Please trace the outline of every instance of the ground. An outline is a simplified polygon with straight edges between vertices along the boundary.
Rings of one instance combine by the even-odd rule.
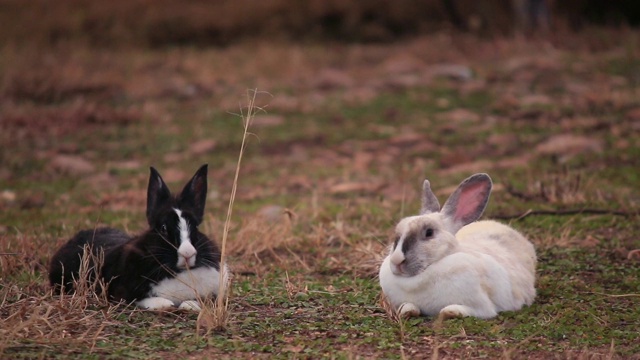
[[[0,61],[0,358],[162,358],[179,352],[183,358],[543,358],[639,358],[640,226],[638,221],[640,169],[640,52],[637,31],[592,29],[579,34],[560,34],[538,39],[505,38],[489,39],[444,32],[384,44],[296,43],[249,40],[224,48],[182,47],[154,49],[59,46],[54,48],[4,47]],[[146,312],[106,302],[98,296],[56,296],[47,285],[47,264],[54,250],[79,230],[107,224],[135,234],[145,230],[145,200],[149,166],[155,166],[176,192],[201,164],[209,163],[209,194],[203,230],[220,244],[243,135],[243,116],[255,91],[257,107],[241,164],[226,250],[234,274],[224,328],[211,327],[207,316],[180,311]],[[441,321],[426,317],[399,321],[384,304],[377,279],[378,266],[392,241],[393,226],[402,218],[419,211],[421,182],[427,177],[442,202],[461,180],[475,172],[488,172],[496,183],[484,218],[498,218],[524,233],[535,244],[539,257],[536,301],[532,306],[485,321],[471,318]]]

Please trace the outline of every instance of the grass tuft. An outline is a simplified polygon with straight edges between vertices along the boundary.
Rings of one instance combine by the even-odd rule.
[[[288,249],[297,240],[292,231],[294,218],[293,212],[284,208],[276,218],[268,218],[264,216],[258,216],[243,220],[238,230],[234,240],[229,245],[229,252],[243,258],[253,257],[261,263],[263,258],[268,256],[277,261],[283,261],[277,251]]]

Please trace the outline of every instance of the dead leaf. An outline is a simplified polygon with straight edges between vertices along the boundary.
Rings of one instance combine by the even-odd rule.
[[[352,86],[354,82],[352,78],[344,71],[339,70],[335,69],[323,69],[318,75],[315,82],[315,87],[321,90],[330,90],[342,88],[347,88]]]
[[[545,141],[539,144],[535,148],[535,152],[542,155],[556,155],[561,156],[565,159],[581,153],[589,152],[594,153],[601,153],[603,150],[603,144],[601,140],[584,136],[569,134],[559,134],[551,137]]]
[[[262,218],[268,222],[277,222],[281,220],[285,214],[285,208],[279,205],[267,205],[260,208],[257,212],[257,216]]]
[[[352,89],[348,92],[344,94],[343,100],[347,103],[351,105],[356,105],[366,103],[371,101],[376,98],[379,94],[379,90],[371,86],[365,86],[363,87],[357,87]]]
[[[185,154],[181,153],[167,153],[163,158],[165,162],[170,163],[176,163],[181,161],[184,160],[185,156]]]
[[[189,150],[192,154],[197,155],[202,155],[210,153],[216,148],[217,143],[215,140],[209,139],[202,139],[204,140],[197,141],[189,146]]]
[[[391,90],[396,90],[396,91],[414,87],[420,83],[420,79],[417,75],[411,74],[403,74],[405,75],[393,76],[387,79],[384,83],[384,87]]]
[[[580,246],[582,247],[589,248],[593,248],[599,245],[600,244],[600,240],[590,235],[589,234],[586,238],[581,241],[579,241]]]
[[[51,161],[50,166],[56,171],[72,175],[83,175],[91,173],[95,171],[95,166],[83,157],[71,155],[56,155]]]
[[[425,67],[424,66],[424,62],[418,58],[414,56],[408,55],[405,53],[398,53],[395,54],[383,63],[382,66],[384,73],[391,75],[398,75],[403,74],[414,73]]]
[[[280,94],[272,99],[269,103],[269,109],[273,110],[284,111],[296,111],[300,106],[300,102],[298,97]]]
[[[169,169],[163,170],[161,174],[163,178],[167,183],[184,181],[183,180],[187,177],[186,173],[180,170],[171,168]]]
[[[446,119],[451,122],[457,123],[466,122],[479,122],[481,118],[479,114],[466,109],[461,108],[455,109],[450,111],[438,114],[438,118]]]
[[[329,192],[336,195],[341,194],[352,193],[356,192],[361,193],[373,193],[377,192],[385,186],[386,184],[379,182],[346,182],[342,183],[336,184],[329,188]]]
[[[467,66],[458,64],[441,64],[428,67],[426,74],[427,77],[440,77],[463,81],[467,81],[473,79],[473,72],[471,68]]]
[[[640,107],[636,108],[634,108],[626,112],[625,117],[626,118],[629,120],[636,121],[640,121]]]
[[[390,145],[401,147],[409,147],[415,144],[423,142],[429,142],[424,135],[416,132],[407,132],[391,137],[388,141]]]
[[[121,170],[134,170],[139,169],[142,165],[140,161],[136,160],[126,160],[128,161],[123,161],[112,163],[113,168]]]
[[[304,350],[304,346],[300,345],[288,345],[282,348],[284,352],[298,353],[302,352]]]
[[[44,206],[46,202],[45,197],[43,193],[35,193],[29,195],[22,199],[21,198],[20,207],[23,209],[27,209],[40,208]]]
[[[16,201],[17,197],[16,192],[11,190],[2,190],[4,191],[0,192],[0,199],[6,202],[12,203]]]
[[[462,163],[458,165],[453,166],[443,170],[438,171],[438,174],[443,175],[451,175],[455,174],[464,173],[468,174],[487,171],[487,169],[491,169],[493,165],[492,161],[486,160],[478,160],[478,161]]]
[[[107,189],[113,189],[117,188],[118,184],[118,179],[114,176],[107,172],[102,172],[97,174],[91,175],[82,179],[81,183],[85,184],[95,189],[99,189],[100,191],[104,191]]]
[[[252,122],[252,126],[261,127],[270,127],[275,126],[282,125],[285,121],[284,117],[279,115],[258,115],[253,118]]]
[[[550,97],[546,95],[542,94],[533,94],[529,95],[526,95],[520,98],[519,101],[520,106],[526,106],[524,107],[533,106],[549,105],[553,103]]]

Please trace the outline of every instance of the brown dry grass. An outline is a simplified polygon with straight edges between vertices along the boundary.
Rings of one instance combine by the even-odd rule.
[[[101,268],[104,261],[104,254],[92,255],[90,248],[85,245],[78,278],[73,281],[75,291],[71,294],[54,294],[52,289],[42,285],[36,285],[35,288],[22,289],[15,285],[3,289],[3,298],[0,304],[0,357],[10,350],[20,352],[20,346],[25,346],[34,340],[38,343],[45,342],[52,348],[72,345],[81,348],[88,348],[92,354],[97,340],[108,340],[108,328],[118,324],[115,318],[126,310],[117,304],[110,304],[106,295],[106,286],[104,282],[92,275]]]
[[[229,252],[241,258],[248,259],[253,258],[259,262],[262,262],[263,258],[267,256],[274,260],[278,261],[279,257],[278,252],[290,248],[297,239],[292,232],[293,213],[290,210],[284,209],[276,217],[271,219],[259,215],[255,217],[244,220],[238,227],[239,228],[233,240],[229,245]]]
[[[79,348],[89,348],[89,353],[93,352],[93,348],[98,340],[108,340],[109,334],[109,327],[118,326],[119,322],[114,318],[122,312],[122,308],[115,305],[106,306],[100,301],[93,298],[81,295],[53,297],[50,291],[45,291],[43,295],[35,296],[31,293],[12,292],[12,296],[20,297],[20,299],[8,302],[6,297],[1,305],[3,314],[0,324],[0,355],[6,354],[8,350],[20,352],[20,347],[34,341],[40,343],[45,342],[51,347],[75,346]]]

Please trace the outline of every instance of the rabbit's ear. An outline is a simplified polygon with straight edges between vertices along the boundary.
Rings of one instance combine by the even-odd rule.
[[[450,227],[450,231],[454,234],[462,227],[477,220],[481,216],[487,205],[492,187],[492,182],[490,178],[487,174],[476,174],[464,180],[449,198],[444,205],[441,212],[444,216]]]
[[[422,206],[420,211],[420,215],[437,212],[441,211],[440,210],[440,206],[439,202],[437,198],[433,192],[430,187],[430,183],[428,180],[424,180],[423,186],[422,201]]]
[[[171,200],[171,195],[169,189],[156,169],[150,166],[150,175],[147,196],[147,207],[146,214],[149,225],[153,227],[153,217],[157,210]]]
[[[178,205],[182,208],[188,208],[192,210],[198,224],[202,223],[207,194],[207,175],[208,165],[204,163],[189,182],[185,186],[178,198]]]

